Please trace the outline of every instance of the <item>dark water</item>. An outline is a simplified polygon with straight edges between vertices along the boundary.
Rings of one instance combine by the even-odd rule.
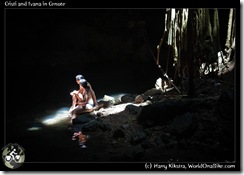
[[[92,86],[98,99],[102,99],[104,95],[110,95],[123,93],[136,94],[140,94],[151,88],[153,88],[157,78],[161,76],[159,70],[153,63],[145,64],[103,64],[90,65],[58,66],[21,66],[7,67],[6,72],[6,105],[5,128],[5,144],[12,143],[17,143],[25,149],[26,157],[26,162],[58,162],[83,161],[82,156],[77,156],[77,152],[83,154],[78,150],[77,143],[71,141],[71,136],[67,134],[67,121],[50,126],[43,125],[42,121],[49,116],[54,116],[57,111],[61,109],[68,110],[71,104],[71,98],[69,94],[73,89],[79,89],[75,81],[75,76],[82,73]],[[28,129],[36,126],[39,130],[29,131]]]

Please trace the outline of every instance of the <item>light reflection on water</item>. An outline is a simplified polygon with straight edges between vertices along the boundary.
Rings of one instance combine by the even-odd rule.
[[[33,127],[35,126],[29,128],[26,130],[31,131],[36,131],[41,129],[41,127]]]
[[[68,107],[65,107],[58,109],[55,113],[43,118],[42,123],[45,125],[53,125],[61,122],[65,120],[70,116],[68,116],[69,110],[69,108]]]
[[[59,109],[54,111],[55,112],[51,112],[50,115],[42,117],[40,121],[41,122],[34,122],[31,127],[27,128],[28,131],[37,131],[42,129],[44,125],[45,126],[49,126],[57,124],[61,124],[59,123],[64,122],[70,117],[68,116],[69,108],[67,107],[63,107]]]

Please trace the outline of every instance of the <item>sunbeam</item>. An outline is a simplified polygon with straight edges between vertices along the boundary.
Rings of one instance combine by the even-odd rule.
[[[53,114],[46,117],[42,120],[42,123],[45,125],[53,125],[61,122],[66,120],[68,117],[69,109],[68,107],[64,107],[58,110]]]

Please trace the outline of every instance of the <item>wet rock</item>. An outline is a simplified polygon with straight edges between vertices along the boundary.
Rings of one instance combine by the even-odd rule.
[[[175,148],[173,149],[177,148],[178,144],[178,141],[176,140],[172,140],[174,139],[170,140],[170,142],[165,146],[168,148]]]
[[[94,117],[92,116],[88,113],[86,114],[78,115],[74,120],[73,118],[72,123],[75,124],[84,124],[90,122],[92,120],[93,120]]]
[[[194,134],[194,136],[197,140],[202,141],[206,140],[208,136],[208,133],[205,131],[198,129]]]
[[[123,103],[127,103],[134,102],[135,96],[133,95],[123,95],[121,98],[121,102]]]
[[[157,96],[163,94],[162,90],[154,88],[148,90],[143,94],[146,96],[152,96],[150,97]]]
[[[135,145],[141,142],[146,138],[146,134],[142,131],[137,131],[133,136],[132,134],[131,142],[134,146]]]
[[[189,135],[195,134],[193,130],[196,129],[196,122],[194,122],[193,114],[188,112],[188,113],[185,114],[181,116],[177,116],[170,125],[167,126],[167,129],[172,133],[173,133],[178,136],[185,137]]]
[[[139,113],[141,110],[141,108],[137,106],[133,105],[127,105],[125,109],[125,111],[126,111],[130,114],[135,115],[139,114]]]
[[[113,133],[113,138],[125,137],[125,134],[123,130],[121,129],[123,128],[118,128],[114,130]]]
[[[104,96],[102,101],[106,101],[112,103],[110,104],[115,104],[115,98],[111,96],[105,95]]]
[[[152,147],[154,145],[148,140],[144,140],[141,144],[141,145],[144,149],[148,149]]]
[[[143,94],[136,96],[135,101],[135,103],[140,103],[144,102],[148,100],[152,101],[156,101],[161,100],[164,96],[162,90],[156,89],[157,88],[153,88],[147,91]]]
[[[126,129],[130,127],[130,125],[128,124],[123,124],[122,127],[124,129]]]
[[[136,101],[134,102],[138,104],[143,102],[148,98],[146,96],[142,95],[138,95],[139,96],[136,96],[134,101]]]
[[[154,140],[155,144],[158,146],[163,145],[163,143],[160,137],[158,135]]]
[[[97,103],[100,105],[102,105],[103,108],[108,108],[113,105],[113,103],[109,101],[105,101],[101,100]]]
[[[140,145],[135,146],[137,147],[133,147],[133,154],[132,154],[134,158],[134,160],[138,160],[142,158],[145,154],[145,149]]]
[[[149,100],[147,100],[139,105],[141,106],[139,107],[147,106],[153,103]]]
[[[119,144],[117,140],[113,140],[112,143],[111,143],[114,148],[117,148]]]
[[[99,127],[100,123],[96,120],[95,119],[90,121],[89,122],[82,125],[82,130],[85,131],[94,131],[98,129],[99,129]]]
[[[134,146],[127,150],[125,154],[124,155],[124,156],[126,159],[137,160],[141,159],[145,154],[145,150],[139,143],[138,145]]]
[[[100,122],[99,124],[99,128],[103,131],[111,131],[111,129],[110,125],[106,124]]]
[[[72,121],[72,125],[73,126],[69,127],[68,131],[71,133],[82,131],[92,131],[96,130],[101,126],[105,128],[107,126],[101,125],[101,123],[95,119],[94,118],[94,117],[88,114],[83,114],[78,116]]]
[[[234,92],[226,91],[222,91],[216,106],[215,112],[220,116],[227,119],[234,119],[234,113],[235,115],[234,110],[235,106],[233,105],[235,105],[234,100]]]
[[[196,86],[201,94],[195,96],[190,98],[185,95],[179,95],[162,93],[151,89],[145,93],[136,97],[141,98],[140,104],[130,104],[131,96],[124,96],[123,102],[129,102],[126,104],[111,105],[107,110],[102,108],[98,111],[105,115],[98,120],[97,127],[103,131],[109,131],[104,139],[110,154],[103,160],[122,161],[141,161],[146,159],[153,160],[172,160],[169,158],[180,158],[180,160],[192,161],[197,161],[202,160],[206,161],[219,160],[234,160],[232,155],[234,146],[234,127],[231,121],[229,108],[233,106],[234,102],[234,95],[229,91],[229,87],[216,86],[215,89],[211,87],[216,85],[214,81],[199,80]],[[83,118],[83,123],[80,127],[91,122],[85,123],[87,118]],[[90,127],[95,129],[96,123]],[[227,89],[222,92],[222,88]],[[183,154],[182,150],[187,150]],[[212,83],[212,86],[207,85]]]
[[[171,134],[167,132],[163,133],[162,134],[160,137],[162,141],[166,144],[169,144],[172,138]]]
[[[153,121],[155,125],[162,123],[163,124],[167,124],[169,121],[174,119],[177,115],[181,115],[189,111],[190,107],[190,105],[193,103],[189,100],[172,100],[168,101],[155,103],[144,107],[140,113],[137,118],[138,122],[146,127],[147,121]]]
[[[178,146],[182,148],[187,148],[187,143],[185,139],[184,138],[182,139],[178,142]]]

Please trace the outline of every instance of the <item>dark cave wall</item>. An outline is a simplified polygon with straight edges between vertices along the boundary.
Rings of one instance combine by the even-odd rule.
[[[112,63],[118,64],[119,63],[154,64],[152,52],[156,56],[157,53],[156,48],[163,34],[164,24],[164,17],[165,9],[67,9],[63,10],[59,9],[41,9],[37,10],[31,9],[10,9],[6,11],[6,55],[7,65],[12,64],[19,66],[22,65],[49,65],[53,66],[64,65],[69,65],[103,63],[109,64]],[[221,48],[223,51],[226,37],[229,9],[219,9],[220,31],[220,36]],[[162,54],[162,66],[164,65],[168,54],[168,47],[164,46]],[[148,48],[142,36],[145,36],[148,43]]]
[[[154,48],[161,34],[162,28],[163,10],[83,10],[40,10],[36,11],[30,10],[11,10],[7,11],[6,24],[6,38],[7,60],[15,60],[15,64],[40,65],[51,65],[85,63],[114,62],[116,63],[123,62],[148,62],[151,56],[149,51],[143,39],[143,34],[147,34],[148,40]]]

